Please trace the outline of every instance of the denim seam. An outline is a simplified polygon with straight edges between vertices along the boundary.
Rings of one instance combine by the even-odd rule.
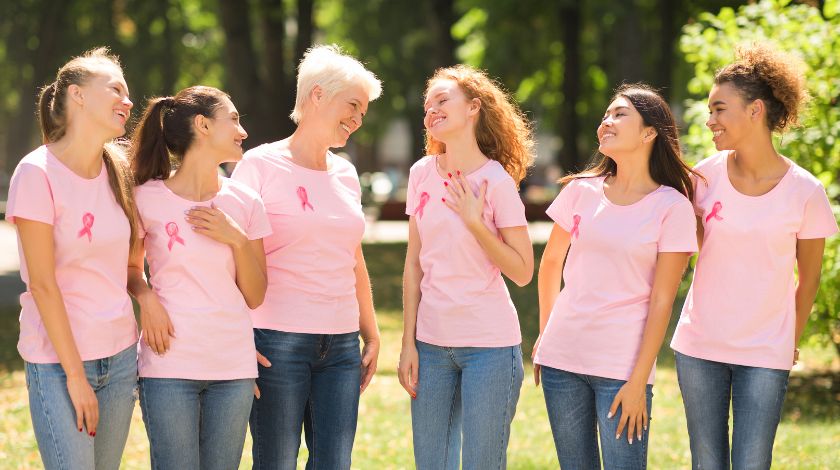
[[[156,464],[158,459],[156,458],[155,451],[155,446],[153,442],[153,437],[154,433],[150,431],[153,427],[151,424],[151,418],[150,413],[147,413],[142,409],[144,404],[148,408],[148,399],[146,393],[146,387],[139,387],[140,392],[142,417],[146,428],[149,441],[150,462],[152,470],[159,468]]]
[[[64,457],[61,452],[51,416],[47,403],[43,394],[42,382],[38,372],[37,366],[31,368],[33,372],[33,375],[37,382],[36,387],[38,397],[41,403],[41,405],[47,425],[49,436],[52,442],[52,448],[55,453],[59,468],[65,468],[64,461]]]
[[[449,448],[451,439],[454,411],[456,406],[455,401],[456,392],[457,391],[453,390],[450,401],[450,410],[445,443],[444,462],[443,468],[448,468],[449,466],[448,458],[450,454],[450,448]],[[460,382],[456,384],[456,387],[461,386]]]
[[[310,421],[310,426],[312,438],[311,440],[312,444],[312,449],[309,449],[310,454],[310,458],[313,464],[313,468],[318,468],[317,462],[318,454],[316,450],[317,446],[317,441],[315,425],[315,408],[313,403],[314,394],[311,392],[308,401],[308,405],[310,409],[309,417]]]
[[[509,413],[510,406],[512,399],[512,395],[515,379],[514,379],[516,372],[516,355],[512,347],[511,349],[510,376],[510,380],[506,405],[504,411],[504,418],[499,448],[500,452],[497,468],[501,469],[504,468],[506,451],[506,447],[503,447],[504,443],[505,429],[509,420],[508,411]]]

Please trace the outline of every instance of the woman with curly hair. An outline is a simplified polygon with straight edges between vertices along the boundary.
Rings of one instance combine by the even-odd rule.
[[[689,257],[697,248],[695,219],[690,200],[692,193],[692,171],[681,159],[678,130],[670,109],[662,97],[644,84],[624,85],[618,89],[597,130],[600,151],[592,169],[563,178],[564,188],[546,212],[555,222],[539,268],[540,336],[535,347],[535,384],[542,383],[549,418],[561,468],[600,469],[599,444],[604,469],[646,469],[647,460],[647,437],[656,357],[665,336],[677,290]]]
[[[717,72],[709,97],[709,126],[718,153],[700,162],[695,168],[705,176],[708,184],[697,184],[694,203],[701,247],[692,283],[671,346],[675,350],[678,377],[686,412],[693,468],[732,468],[766,469],[771,467],[773,441],[780,417],[790,369],[798,358],[797,345],[813,305],[819,285],[825,238],[839,230],[822,184],[814,176],[775,150],[771,136],[796,123],[806,94],[800,59],[758,44],[738,50],[736,61]],[[730,403],[734,418],[731,453],[728,428]]]
[[[523,287],[533,278],[533,254],[522,202],[516,189],[533,160],[532,131],[526,119],[507,94],[482,71],[461,65],[438,70],[429,81],[425,95],[426,155],[410,169],[406,211],[409,216],[409,237],[404,274],[404,332],[398,379],[412,398],[412,420],[415,460],[418,469],[457,469],[462,456],[464,469],[505,468],[509,435],[523,377],[519,319],[501,274]]]

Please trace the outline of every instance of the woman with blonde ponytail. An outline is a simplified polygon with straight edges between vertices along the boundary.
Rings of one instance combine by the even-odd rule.
[[[28,288],[21,298],[19,351],[25,362],[33,427],[45,469],[118,469],[135,402],[137,332],[131,302],[126,290],[129,249],[136,230],[131,181],[122,151],[112,141],[123,135],[132,105],[118,59],[102,47],[76,57],[59,69],[55,82],[43,88],[38,102],[43,144],[23,158],[12,176],[5,219],[17,225],[22,278]]]

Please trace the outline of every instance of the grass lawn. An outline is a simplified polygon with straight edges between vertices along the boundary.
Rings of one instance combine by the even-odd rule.
[[[401,332],[399,301],[399,284],[404,244],[366,246],[367,259],[375,287],[383,343],[377,376],[361,400],[359,422],[353,458],[355,469],[390,469],[413,468],[409,398],[399,385],[396,374]],[[802,355],[805,367],[792,376],[774,451],[774,468],[819,469],[839,468],[840,462],[840,375],[833,349],[807,348]],[[22,363],[15,349],[18,331],[16,308],[0,308],[0,469],[35,469],[42,468],[30,422]],[[661,353],[654,394],[648,463],[652,469],[690,468],[690,458],[683,411],[670,349],[665,347]],[[509,451],[509,469],[550,469],[558,466],[540,389],[534,387],[531,365],[526,362],[526,377],[513,427]],[[138,405],[135,414],[123,461],[123,469],[149,469],[148,444]],[[530,347],[536,335],[536,286],[534,281],[529,287],[511,290],[522,317],[525,356],[530,356]],[[250,438],[246,443],[241,468],[250,468]],[[305,449],[298,467],[303,468]]]

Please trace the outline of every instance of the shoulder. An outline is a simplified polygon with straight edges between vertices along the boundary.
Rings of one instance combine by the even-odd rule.
[[[669,186],[662,186],[662,188],[657,191],[657,200],[659,204],[666,208],[684,209],[693,212],[693,206],[690,200],[678,190]]]
[[[602,190],[604,177],[602,176],[587,176],[585,177],[579,177],[571,180],[562,187],[561,192],[565,192],[568,194],[600,194]]]
[[[253,189],[244,183],[227,177],[222,177],[222,186],[224,190],[230,193],[239,199],[250,202],[256,200],[260,200],[260,195]]]
[[[436,155],[426,155],[415,162],[410,168],[410,174],[419,173],[426,171],[435,167],[436,159]]]
[[[163,180],[151,179],[140,185],[134,187],[134,192],[135,198],[139,203],[141,199],[155,195],[163,193]]]
[[[348,173],[357,174],[357,171],[353,163],[348,159],[336,154],[332,152],[329,152],[332,167],[331,170],[338,173]]]
[[[705,176],[704,172],[710,173],[725,166],[727,159],[728,151],[722,151],[714,154],[701,160],[694,166],[694,170],[698,171]]]
[[[810,194],[818,188],[823,188],[822,182],[815,176],[807,170],[790,160],[792,167],[790,168],[791,174],[791,179],[797,189]]]
[[[21,159],[16,168],[15,173],[24,172],[31,172],[35,171],[37,172],[46,173],[48,165],[48,151],[46,146],[42,145],[29,153]]]

